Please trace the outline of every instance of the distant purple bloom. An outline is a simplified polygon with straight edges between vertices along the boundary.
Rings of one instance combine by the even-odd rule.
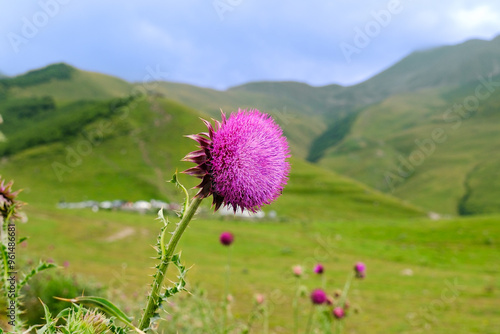
[[[222,204],[232,207],[235,212],[238,208],[255,211],[265,204],[269,204],[281,195],[283,189],[287,182],[290,165],[286,159],[290,157],[288,145],[280,127],[276,124],[270,116],[257,110],[243,110],[239,109],[237,113],[232,113],[227,120],[223,113],[221,122],[215,120],[215,129],[209,121],[203,120],[209,131],[188,137],[200,143],[200,149],[187,155],[183,160],[196,163],[197,166],[187,169],[184,173],[201,178],[202,182],[197,186],[200,190],[196,196],[204,198],[213,195],[213,204],[217,211]]]
[[[345,316],[345,312],[343,308],[341,307],[336,307],[335,309],[334,307],[333,314],[336,319],[340,319],[344,317]]]
[[[355,273],[357,278],[364,278],[365,276],[365,270],[366,268],[364,263],[360,262],[357,262],[354,267]]]
[[[323,274],[324,270],[324,266],[321,264],[317,264],[314,269],[314,272],[317,274]]]
[[[232,244],[234,240],[234,235],[229,232],[223,232],[220,236],[220,241],[222,245],[228,246]]]
[[[311,294],[311,300],[313,303],[314,304],[322,304],[326,302],[327,301],[327,297],[326,293],[323,290],[319,289],[315,289]]]

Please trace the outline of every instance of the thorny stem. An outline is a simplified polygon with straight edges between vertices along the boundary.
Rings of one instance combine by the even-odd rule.
[[[222,321],[222,332],[225,333],[226,322],[228,315],[229,300],[230,290],[230,286],[231,264],[231,247],[229,244],[227,251],[227,262],[226,266],[225,283],[225,295],[223,300],[224,306],[224,311]]]
[[[298,276],[297,279],[297,289],[292,303],[294,316],[294,334],[297,334],[298,332],[298,300],[300,292],[300,276]]]
[[[160,293],[162,285],[167,269],[175,250],[175,248],[187,226],[193,217],[201,202],[202,198],[195,197],[191,202],[189,206],[185,211],[180,222],[178,224],[168,244],[162,252],[161,262],[154,279],[151,292],[148,297],[147,304],[140,322],[139,327],[141,330],[145,330],[149,328],[151,319],[158,308],[161,300]]]
[[[306,329],[305,333],[308,334],[310,333],[310,331],[312,323],[313,316],[315,312],[315,309],[314,304],[311,304],[311,308],[307,323],[306,328]]]
[[[339,304],[342,309],[344,309],[346,300],[347,298],[347,294],[350,288],[350,286],[355,276],[354,272],[349,275],[349,276],[344,286],[344,287]],[[340,319],[337,323],[336,332],[337,334],[341,334],[343,327],[343,321],[344,320]]]

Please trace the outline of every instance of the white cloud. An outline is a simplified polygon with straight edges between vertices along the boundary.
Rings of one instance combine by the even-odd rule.
[[[462,29],[460,30],[473,31],[481,31],[485,27],[492,25],[498,26],[500,22],[500,13],[496,11],[488,5],[480,5],[471,10],[462,8],[452,12],[450,16],[452,17],[456,25]]]

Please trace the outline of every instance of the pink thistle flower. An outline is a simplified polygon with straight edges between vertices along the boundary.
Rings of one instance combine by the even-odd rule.
[[[19,194],[20,190],[13,192],[12,189],[13,181],[6,183],[0,176],[0,215],[5,219],[9,218],[10,219],[15,220],[20,218],[18,210],[25,204],[16,200],[17,195]]]
[[[324,266],[321,264],[317,264],[314,269],[314,272],[319,275],[324,273]]]
[[[366,273],[365,274],[366,267],[364,263],[360,262],[359,262],[355,264],[354,268],[356,276],[356,277],[361,279],[365,277]]]
[[[188,137],[199,143],[201,149],[190,153],[182,160],[196,163],[197,166],[187,169],[184,173],[201,178],[201,183],[196,187],[200,189],[196,196],[203,198],[213,195],[213,203],[216,212],[223,205],[230,207],[235,211],[239,208],[255,211],[264,205],[269,204],[281,195],[283,189],[287,182],[290,165],[286,159],[290,157],[288,145],[280,127],[274,122],[270,116],[257,110],[243,110],[239,109],[237,113],[232,113],[227,120],[223,113],[221,122],[215,120],[215,129],[209,121],[203,120],[209,131]]]
[[[259,293],[255,295],[255,300],[258,305],[259,303],[259,305],[264,303],[265,299],[264,295]]]
[[[219,238],[222,245],[226,246],[230,246],[233,243],[234,239],[234,235],[229,232],[223,232],[220,236],[220,238]]]
[[[303,272],[303,270],[301,266],[299,265],[297,265],[292,268],[293,272],[293,274],[297,277],[298,277],[302,276]]]
[[[333,309],[333,314],[336,319],[340,319],[344,317],[345,317],[345,312],[343,308],[341,307],[337,307]]]
[[[311,300],[313,303],[314,304],[322,304],[326,302],[327,301],[327,297],[326,293],[323,290],[319,289],[315,289],[311,294]]]

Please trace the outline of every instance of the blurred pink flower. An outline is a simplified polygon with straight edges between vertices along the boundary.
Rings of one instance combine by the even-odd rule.
[[[292,268],[293,270],[293,274],[298,277],[302,276],[303,272],[303,270],[301,266],[299,265],[297,265]]]
[[[234,241],[234,237],[232,233],[228,232],[223,232],[220,236],[220,238],[219,238],[222,245],[226,246],[230,246],[233,242]]]
[[[336,319],[340,319],[344,317],[345,316],[345,312],[343,308],[341,307],[337,307],[333,309],[333,314]]]

